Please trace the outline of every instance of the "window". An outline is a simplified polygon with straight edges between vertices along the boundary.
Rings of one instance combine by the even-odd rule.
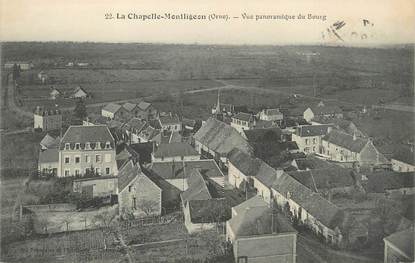
[[[76,143],[75,145],[75,149],[78,150],[80,149],[80,143]]]
[[[111,162],[111,154],[105,154],[104,158],[105,162]]]
[[[110,168],[108,166],[106,169],[106,174],[109,175],[110,173]]]
[[[69,164],[70,162],[70,157],[65,157],[65,164]]]
[[[97,164],[99,162],[101,162],[101,155],[96,155],[96,160]]]
[[[75,170],[75,175],[78,176],[80,175],[80,170],[78,169]]]
[[[70,176],[70,170],[66,169],[64,173],[65,176]]]
[[[181,160],[184,160],[184,156],[181,156]]]
[[[89,155],[85,155],[85,161],[86,163],[90,163],[91,161],[91,159]]]
[[[101,172],[100,168],[96,168],[96,170],[95,170],[97,175],[100,175],[101,173]]]
[[[305,144],[308,145],[308,139],[305,139]]]
[[[75,159],[75,163],[80,163],[80,156],[76,156]]]
[[[110,149],[111,147],[110,146],[110,142],[106,142],[106,146],[105,147],[106,149]]]
[[[65,150],[69,150],[70,148],[70,143],[65,143]]]
[[[136,209],[136,199],[137,198],[133,197],[132,202],[132,208],[135,209]]]
[[[313,138],[313,144],[317,143],[316,142],[316,138]]]
[[[90,142],[86,142],[85,147],[86,151],[87,150],[91,149]]]
[[[128,189],[129,189],[129,191],[130,193],[132,189],[132,185],[130,185]]]

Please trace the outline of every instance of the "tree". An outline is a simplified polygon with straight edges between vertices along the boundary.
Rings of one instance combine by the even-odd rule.
[[[78,99],[80,100],[77,100],[75,108],[73,114],[73,124],[82,124],[82,122],[87,116],[87,112],[85,103],[83,99]]]

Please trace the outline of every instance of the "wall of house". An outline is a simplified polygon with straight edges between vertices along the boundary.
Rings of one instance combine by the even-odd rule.
[[[380,154],[375,147],[372,142],[369,141],[366,145],[362,150],[358,156],[358,160],[360,164],[360,165],[365,166],[375,165],[375,164],[379,163],[379,156]]]
[[[89,186],[93,186],[93,197],[97,197],[106,196],[117,193],[118,180],[117,176],[113,178],[97,179],[91,180],[87,180],[73,181],[73,191],[76,192],[82,193],[82,188],[85,187]]]
[[[136,217],[142,217],[149,216],[143,211],[142,204],[147,202],[151,202],[151,215],[160,215],[162,211],[162,190],[153,182],[149,178],[142,174],[140,174],[126,187],[120,192],[118,196],[119,208],[119,212],[121,215],[125,213],[132,213]],[[135,199],[135,208],[134,205],[134,197]]]
[[[114,113],[107,111],[103,109],[101,111],[101,115],[108,118],[113,119],[114,119]]]
[[[303,116],[303,118],[308,122],[309,122],[314,118],[314,114],[310,108],[308,108],[304,111]]]
[[[322,144],[321,153],[324,155],[328,156],[330,160],[331,160],[339,162],[352,162],[359,161],[359,153],[355,153],[350,151],[350,150],[344,148],[328,142],[329,141],[322,140],[321,146]]]
[[[54,162],[40,163],[39,161],[38,166],[38,170],[41,172],[46,173],[50,173],[55,172],[57,174],[59,163],[60,162]]]
[[[296,233],[282,233],[280,234],[265,235],[246,237],[238,237],[233,243],[234,255],[237,263],[239,258],[247,258],[247,262],[252,263],[260,263],[277,262],[292,263],[296,262]]]
[[[62,125],[62,114],[46,115],[45,116],[34,114],[34,128],[40,128],[44,131],[55,130],[57,130],[61,129]]]
[[[162,126],[162,130],[175,131],[181,131],[182,129],[182,125],[180,123],[176,123],[174,124],[166,124],[168,125],[164,124]]]
[[[408,164],[401,161],[395,160],[397,159],[393,159],[391,160],[392,166],[392,170],[398,172],[414,172],[415,170],[415,165]]]
[[[99,168],[100,174],[103,175],[117,175],[118,171],[116,162],[115,158],[116,154],[115,149],[89,150],[75,150],[59,150],[59,158],[58,177],[65,177],[65,171],[69,171],[69,176],[75,176],[78,170],[79,175],[83,175],[86,173],[86,169],[90,169],[92,165],[93,169]],[[65,158],[69,156],[69,163],[65,163]],[[100,156],[100,161],[96,161],[97,155]],[[79,163],[76,163],[76,157],[79,157]],[[107,173],[107,168],[109,168],[109,173]]]
[[[239,188],[242,182],[248,180],[248,177],[245,175],[237,168],[230,162],[228,162],[228,180],[229,184],[235,187],[235,188]]]
[[[252,128],[252,124],[249,123],[249,122],[237,120],[238,119],[232,119],[231,126],[232,127],[236,129],[240,134],[241,134],[245,133],[242,131],[246,130],[250,130]]]
[[[256,177],[251,177],[253,178],[254,186],[257,190],[257,195],[260,195],[264,200],[266,202],[269,204],[271,201],[271,192],[270,188],[269,188],[258,180]]]
[[[302,137],[293,133],[292,136],[292,141],[294,141],[298,144],[299,151],[303,152],[307,154],[312,153],[320,153],[321,144],[321,140],[322,136],[314,136]]]
[[[190,234],[213,229],[217,226],[216,225],[215,223],[193,223],[191,222],[190,211],[189,207],[187,204],[183,206],[184,217],[185,221],[185,226],[187,230]]]

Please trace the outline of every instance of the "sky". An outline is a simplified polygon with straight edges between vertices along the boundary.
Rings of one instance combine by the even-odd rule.
[[[104,42],[175,43],[224,44],[246,44],[263,45],[286,44],[326,44],[365,45],[415,43],[415,0],[296,0],[261,0],[257,1],[233,0],[224,1],[214,0],[207,1],[191,0],[146,0],[121,0],[117,1],[101,0],[0,0],[0,37],[2,41],[79,41]],[[131,13],[148,15],[153,13],[161,15],[169,14],[199,14],[208,16],[214,14],[230,16],[230,20],[169,20],[105,19],[106,13],[110,13],[115,17],[117,13],[127,15]],[[294,20],[276,19],[264,19],[256,20],[256,15],[286,15],[295,16]],[[242,19],[242,13],[253,15],[253,19]],[[308,19],[308,14],[318,17],[316,19]],[[298,19],[299,14],[305,15],[305,19]],[[324,21],[320,16],[326,16]]]

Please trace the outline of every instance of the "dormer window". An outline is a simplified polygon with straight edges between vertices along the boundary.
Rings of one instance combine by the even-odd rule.
[[[80,149],[80,143],[76,143],[75,145],[75,149],[78,150]]]
[[[112,148],[111,147],[110,142],[106,142],[105,148],[108,149]]]
[[[101,146],[100,142],[96,142],[96,147],[94,148],[98,149],[101,149]]]
[[[85,147],[85,149],[89,150],[90,148],[90,142],[86,142]]]
[[[70,148],[70,143],[65,143],[65,150],[69,150]]]

